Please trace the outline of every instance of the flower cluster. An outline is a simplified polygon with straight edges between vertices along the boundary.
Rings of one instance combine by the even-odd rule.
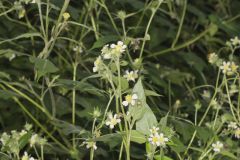
[[[86,141],[82,143],[87,146],[85,147],[88,149],[93,148],[95,151],[97,149],[96,142],[92,141]]]
[[[29,156],[27,152],[24,152],[24,154],[21,159],[22,160],[36,160],[36,159],[30,156],[30,154]]]
[[[212,54],[211,52],[208,56],[208,62],[212,64],[217,64],[220,59],[219,59],[218,55],[214,52]]]
[[[37,134],[33,134],[30,139],[30,147],[33,147],[34,145],[38,145],[42,146],[46,144],[47,142],[47,140],[46,139],[41,137]]]
[[[74,47],[73,50],[74,52],[78,53],[82,53],[83,51],[82,47],[78,45]]]
[[[115,60],[119,59],[125,51],[126,47],[127,47],[122,41],[118,41],[117,44],[111,44],[111,45],[109,44],[105,45],[101,50],[101,56],[98,56],[96,60],[94,62],[93,72],[97,72],[104,71],[104,65],[103,60],[109,60],[107,59]],[[131,77],[131,80],[135,79],[136,75],[134,74],[135,75]]]
[[[228,130],[233,134],[235,138],[240,139],[240,128],[236,122],[229,122],[228,126]]]
[[[219,142],[221,141],[216,141],[218,142],[212,144],[213,150],[215,152],[220,152],[223,147],[223,143]]]
[[[110,111],[108,114],[108,118],[105,124],[111,128],[109,129],[113,129],[115,126],[116,125],[121,122],[121,120],[117,114],[114,114],[114,117],[113,115]]]
[[[28,134],[31,129],[31,126],[27,125],[25,125],[24,129],[23,129],[20,131],[12,130],[11,133],[8,133],[4,132],[1,136],[0,141],[2,145],[2,148],[9,148],[8,152],[12,154],[18,155],[18,154],[20,151],[20,139],[27,134]]]
[[[240,40],[236,35],[235,37],[230,39],[230,40],[226,42],[226,45],[232,49],[235,49],[240,46]]]
[[[9,149],[7,150],[9,154],[13,154],[20,157],[19,154],[22,148],[24,147],[21,140],[24,138],[27,140],[29,140],[30,147],[32,147],[37,144],[41,145],[45,145],[47,143],[46,139],[40,137],[38,134],[32,133],[32,125],[28,124],[27,123],[21,131],[12,130],[9,134],[5,132],[1,135],[0,140],[2,147],[2,149],[7,149],[5,148]],[[34,158],[28,155],[27,152],[25,152],[21,159],[24,160],[34,160]],[[32,137],[28,139],[25,138],[28,137]],[[25,145],[27,145],[26,143]]]
[[[232,75],[237,72],[237,70],[239,66],[234,63],[236,62],[228,62],[224,61],[220,67],[220,69],[221,69],[223,74],[230,75]]]
[[[169,138],[165,137],[163,133],[158,133],[159,128],[158,127],[154,127],[151,129],[150,130],[151,133],[148,139],[150,143],[154,146],[156,146],[165,147],[167,142],[169,141]]]
[[[230,41],[233,46],[237,46],[240,45],[240,41],[238,37],[236,35],[235,37],[230,39]]]
[[[94,62],[93,72],[99,72],[101,68],[103,61],[102,63],[102,59],[100,55]]]
[[[127,79],[128,81],[132,81],[135,82],[135,81],[138,77],[138,70],[128,72],[130,71],[128,69],[127,71],[126,69],[125,74],[123,77]]]
[[[103,59],[115,59],[121,57],[121,56],[125,51],[127,47],[122,41],[118,41],[117,44],[112,44],[110,45],[108,44],[103,47],[101,51],[101,55],[103,56]]]

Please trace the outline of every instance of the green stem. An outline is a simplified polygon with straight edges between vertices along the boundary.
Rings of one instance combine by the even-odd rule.
[[[238,120],[234,112],[234,107],[231,100],[228,86],[227,82],[226,75],[224,75],[224,79],[225,85],[226,90],[229,103],[231,112],[235,121],[238,122]]]
[[[180,23],[176,37],[173,42],[171,48],[174,48],[179,38],[182,28],[185,16],[187,7],[187,0],[184,0],[184,6],[182,15]]]
[[[176,46],[172,48],[170,48],[157,52],[154,53],[150,55],[147,55],[146,58],[149,58],[165,54],[171,52],[176,51],[189,46],[190,45],[194,43],[200,39],[208,33],[211,28],[211,26],[209,27],[204,31],[198,35],[194,37],[195,38],[189,40],[182,44]]]
[[[75,86],[76,78],[77,66],[78,66],[75,62],[73,65],[73,78],[74,86],[72,92],[72,124],[75,125],[76,117],[75,119],[76,111],[76,91]],[[76,143],[75,136],[76,136],[74,132],[72,136],[73,142],[72,144],[73,146],[74,149],[76,147]]]
[[[43,145],[41,145],[41,160],[44,160],[44,154]]]
[[[147,25],[145,32],[142,46],[140,52],[139,58],[143,57],[142,56],[146,41],[146,39],[150,26],[154,16],[155,16],[156,12],[160,6],[163,1],[159,1],[159,2],[156,8],[152,9],[152,13]]]

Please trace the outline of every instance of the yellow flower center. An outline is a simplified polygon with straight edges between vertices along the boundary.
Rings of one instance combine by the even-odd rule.
[[[117,123],[117,121],[114,117],[112,120],[111,118],[111,123],[112,125],[116,125]]]
[[[155,137],[152,138],[152,142],[155,143],[158,141],[158,137],[153,136]]]
[[[125,96],[126,101],[129,103],[131,103],[132,99],[132,96],[130,95],[126,95],[128,96]]]

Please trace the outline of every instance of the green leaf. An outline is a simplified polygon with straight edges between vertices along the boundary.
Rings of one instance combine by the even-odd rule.
[[[203,140],[204,143],[206,143],[209,139],[213,137],[214,134],[213,134],[212,130],[208,129],[210,128],[204,127],[196,127],[197,133],[197,137],[198,135],[199,139]]]
[[[131,141],[134,142],[141,144],[145,143],[146,142],[146,138],[145,135],[136,130],[132,130],[131,133]]]
[[[11,91],[0,90],[0,99],[6,99],[4,100],[10,99],[14,97],[15,97],[19,96],[15,93]]]
[[[4,72],[0,72],[0,79],[4,79],[11,80],[10,75]]]
[[[148,96],[163,96],[159,94],[154,91],[145,89],[144,91],[145,93],[146,98]]]
[[[35,64],[34,65],[34,66],[38,74],[38,79],[43,76],[47,74],[48,73],[54,73],[58,71],[59,70],[52,62],[47,59],[43,59],[34,57],[30,57],[30,61]]]
[[[159,123],[160,126],[162,127],[166,127],[167,126],[167,122],[168,114],[162,118],[161,119]]]
[[[52,123],[60,130],[61,130],[61,134],[62,133],[65,135],[69,135],[73,133],[78,134],[78,135],[86,133],[86,131],[80,127],[78,126],[73,125],[67,122],[55,119]]]
[[[24,38],[37,37],[41,37],[41,34],[37,32],[36,33],[34,32],[32,33],[25,33],[10,39],[5,39],[7,40],[0,41],[0,45],[1,44],[8,42],[12,42],[11,41],[20,39]]]
[[[182,56],[183,58],[189,66],[194,68],[195,69],[200,72],[203,71],[204,68],[207,67],[206,63],[201,59],[203,58],[201,58],[194,53],[188,52],[190,53],[183,53]]]
[[[32,136],[32,132],[30,130],[29,132],[23,135],[19,140],[19,148],[20,150],[24,148],[29,142],[29,140],[31,137]]]
[[[186,148],[182,142],[177,138],[176,137],[172,137],[171,140],[172,144],[169,144],[170,148],[174,151],[178,153],[184,152]]]
[[[154,114],[151,109],[146,102],[146,99],[144,89],[142,85],[142,82],[140,78],[136,84],[133,89],[133,93],[135,93],[139,96],[138,97],[140,103],[140,107],[141,107],[138,112],[143,112],[143,114],[141,118],[136,121],[136,130],[142,132],[144,134],[150,134],[149,128],[150,129],[157,124],[157,120]],[[132,113],[132,115],[136,114],[138,113]]]
[[[228,151],[221,151],[220,153],[223,155],[233,159],[236,160],[238,159],[234,154]]]
[[[120,81],[121,79],[121,90],[124,91],[128,89],[129,88],[129,84],[127,80],[128,79],[126,79],[123,77],[121,77]],[[117,86],[118,84],[118,77],[113,76],[113,81]]]
[[[155,155],[154,158],[156,160],[173,160],[173,159],[167,156],[160,157],[162,156],[159,155]]]

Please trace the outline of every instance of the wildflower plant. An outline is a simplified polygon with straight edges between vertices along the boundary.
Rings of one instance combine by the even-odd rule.
[[[124,1],[114,0],[110,1],[96,0],[73,1],[69,0],[0,0],[0,106],[1,110],[0,121],[1,126],[0,141],[1,152],[0,159],[23,160],[70,159],[76,160],[85,159],[120,159],[133,160],[138,159],[159,160],[224,159],[237,160],[239,156],[240,122],[240,109],[239,52],[240,44],[239,35],[234,35],[237,31],[238,21],[237,9],[239,4],[238,0],[226,1],[208,1],[166,0]],[[33,125],[26,124],[22,130],[19,126],[29,120]],[[225,45],[225,40],[227,35],[233,35],[229,38]]]

